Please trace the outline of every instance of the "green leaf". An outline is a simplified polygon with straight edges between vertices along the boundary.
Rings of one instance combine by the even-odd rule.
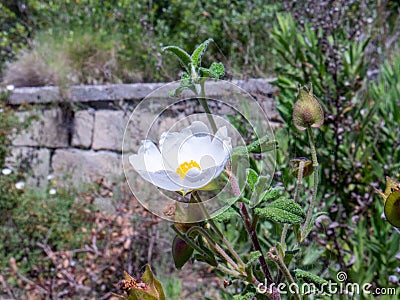
[[[260,139],[253,142],[247,146],[239,146],[233,149],[232,156],[248,156],[250,152],[251,153],[260,153],[275,150],[278,145],[277,141],[269,141],[268,137],[264,137]]]
[[[298,224],[294,225],[293,224],[293,228],[294,234],[295,236],[297,241],[300,243],[301,241],[301,232],[300,225]]]
[[[319,216],[326,215],[328,214],[325,212],[319,212],[312,216],[311,221],[309,227],[306,232],[304,238],[308,236],[312,229],[314,225],[316,220]]]
[[[191,79],[190,75],[186,72],[184,72],[181,77],[180,86],[176,89],[172,91],[169,92],[169,96],[172,97],[179,97],[184,90],[187,89],[191,90],[195,92],[195,87]]]
[[[209,44],[209,43],[213,41],[214,40],[210,38],[205,41],[196,48],[191,56],[191,60],[196,68],[200,67],[201,63],[201,60]]]
[[[273,200],[283,196],[285,188],[281,186],[275,186],[275,187],[268,189],[265,193],[262,200],[264,203],[264,201]]]
[[[125,281],[128,282],[129,289],[128,290],[128,297],[121,296],[122,299],[135,300],[166,300],[164,293],[162,285],[158,279],[154,275],[149,265],[146,265],[146,269],[141,279],[143,284],[139,284],[135,279],[125,272]]]
[[[292,260],[300,250],[301,249],[296,249],[294,250],[287,250],[285,253],[285,255],[284,259],[285,265],[287,265],[288,266]]]
[[[214,221],[222,223],[222,222],[226,222],[235,217],[236,217],[240,216],[238,212],[234,209],[231,207],[230,207],[224,211],[220,214],[219,214],[213,218]]]
[[[200,77],[205,78],[207,78],[211,76],[211,73],[209,69],[207,68],[199,67],[199,69]]]
[[[283,199],[279,199],[275,201],[262,208],[255,208],[254,212],[262,218],[272,221],[280,223],[297,224],[302,223],[305,219],[305,214],[300,205],[291,200]]]
[[[189,245],[181,238],[179,236],[175,236],[172,246],[172,253],[175,265],[177,269],[181,269],[191,257],[193,253],[194,249]]]
[[[275,150],[278,144],[277,145],[277,141],[273,140],[271,141],[269,136],[265,136],[258,139],[247,146],[247,151],[251,153],[262,153]]]
[[[223,65],[221,62],[215,63],[217,62],[213,62],[210,67],[209,70],[212,77],[216,79],[222,78],[225,74],[225,70]]]
[[[295,275],[298,279],[302,279],[306,282],[309,283],[313,283],[319,285],[323,284],[327,284],[330,283],[326,280],[316,275],[306,271],[299,269],[295,269],[297,270],[294,270]]]
[[[250,256],[248,262],[247,260],[246,266],[248,266],[254,262],[261,256],[261,252],[259,251],[252,251],[251,253],[250,251]]]
[[[252,169],[248,169],[247,180],[247,182],[253,192],[254,190],[255,184],[256,184],[258,180],[258,176],[257,172],[256,172]]]
[[[142,277],[142,281],[148,284],[149,286],[149,290],[153,293],[157,300],[165,300],[165,296],[163,290],[162,284],[160,282],[154,275],[151,269],[150,265],[146,264],[146,269]]]
[[[176,55],[182,64],[185,68],[188,73],[191,73],[190,66],[190,65],[192,62],[192,60],[190,56],[186,51],[179,47],[175,46],[166,46],[161,50],[170,52]]]

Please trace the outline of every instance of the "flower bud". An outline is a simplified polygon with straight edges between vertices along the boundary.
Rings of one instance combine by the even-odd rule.
[[[323,124],[324,118],[324,114],[321,106],[318,100],[312,93],[312,89],[309,91],[304,87],[299,88],[298,98],[294,106],[293,113],[293,121],[296,128],[301,131],[306,130],[308,126],[315,128],[319,128]]]

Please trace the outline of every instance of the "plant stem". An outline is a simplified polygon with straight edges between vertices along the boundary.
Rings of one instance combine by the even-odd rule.
[[[276,259],[275,260],[280,268],[289,284],[290,285],[294,284],[292,285],[296,287],[298,287],[297,286],[289,270],[288,269],[279,253],[276,255]],[[299,292],[297,288],[295,288],[295,290],[294,297],[299,300],[301,299]]]
[[[282,246],[282,248],[285,252],[286,246],[286,238],[289,226],[289,224],[284,224],[284,226],[282,230],[280,242]]]
[[[215,268],[221,271],[226,274],[228,274],[235,277],[240,278],[242,278],[241,274],[238,272],[234,270],[232,270],[224,266],[219,264],[219,265]]]
[[[307,212],[306,219],[306,220],[302,228],[301,235],[301,242],[305,239],[307,234],[313,212],[317,194],[318,184],[318,163],[314,139],[312,132],[311,126],[307,126],[307,131],[309,138],[310,145],[313,165],[314,169],[314,182],[311,201]]]
[[[295,192],[293,201],[296,202],[298,202],[299,193],[300,187],[302,184],[303,175],[304,171],[305,163],[304,161],[300,161],[299,165],[297,181],[296,182]],[[289,224],[285,224],[281,235],[281,245],[283,250],[285,250],[286,246],[285,245],[286,241],[286,237],[289,226]]]
[[[184,234],[179,231],[174,225],[171,225],[172,229],[177,233],[177,235],[187,243],[194,249],[203,255],[210,257],[209,254],[204,251],[198,246],[188,237]],[[211,259],[213,259],[212,257]]]
[[[200,197],[196,191],[192,192],[192,194],[195,198],[197,202],[198,202],[206,217],[208,222],[213,229],[218,235],[221,239],[222,241],[228,249],[228,250],[239,264],[239,269],[240,271],[244,271],[245,267],[245,263],[243,261],[226,238],[225,237],[209,214],[205,208],[202,202]]]
[[[201,79],[200,86],[201,84],[201,97],[199,100],[200,104],[201,104],[205,111],[210,124],[212,128],[214,133],[218,132],[217,131],[217,127],[214,119],[210,111],[205,95],[205,86],[204,88],[205,83],[204,79]]]
[[[251,221],[249,214],[245,205],[243,202],[239,202],[239,207],[244,223],[246,229],[251,239],[253,246],[255,250],[260,252],[260,256],[259,259],[262,270],[267,280],[267,285],[273,284],[273,280],[264,256],[256,231],[256,224]],[[241,193],[237,179],[235,175],[229,170],[227,173],[229,174],[230,178],[231,185],[234,192],[234,197],[240,197]]]
[[[203,236],[212,250],[216,253],[218,254],[226,260],[231,266],[240,271],[238,266],[226,252],[217,244],[204,228],[197,226],[192,226],[186,233],[189,237],[191,232],[196,231]]]

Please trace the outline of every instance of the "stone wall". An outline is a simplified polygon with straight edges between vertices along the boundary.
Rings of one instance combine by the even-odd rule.
[[[9,98],[9,104],[15,108],[17,116],[22,120],[32,115],[36,118],[30,122],[30,126],[16,134],[13,139],[12,154],[8,161],[9,166],[16,168],[23,168],[29,175],[28,183],[32,186],[46,187],[48,175],[52,175],[61,180],[71,180],[75,183],[88,182],[103,180],[107,183],[112,184],[123,174],[121,159],[123,134],[130,115],[135,107],[144,97],[164,84],[126,84],[122,85],[92,86],[78,86],[67,89],[60,89],[56,87],[24,88],[15,89]],[[279,122],[272,98],[275,90],[270,84],[271,79],[250,79],[252,80],[234,82],[257,99],[275,125],[274,121]],[[134,128],[130,128],[130,134],[134,136],[149,128],[144,114],[142,119]],[[201,111],[200,107],[182,104],[184,106],[177,109],[187,114]],[[174,119],[174,115],[161,120],[160,130],[166,130]],[[30,111],[23,111],[25,104],[29,104]]]

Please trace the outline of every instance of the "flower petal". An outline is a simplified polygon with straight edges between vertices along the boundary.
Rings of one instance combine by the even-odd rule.
[[[199,189],[207,185],[208,184],[217,176],[216,173],[217,172],[216,167],[210,167],[212,168],[205,169],[200,172],[196,174],[189,174],[189,171],[188,173],[185,177],[183,181],[182,186],[184,190],[194,190]]]
[[[202,153],[204,153],[204,149],[208,149],[208,144],[211,142],[209,129],[203,122],[195,121],[188,127],[178,132],[167,132],[163,133],[160,139],[160,149],[164,161],[168,166],[169,169],[174,170],[179,167],[180,164],[187,161],[200,159]]]
[[[227,133],[227,129],[224,125],[224,127],[220,128],[215,135],[210,147],[209,151],[211,156],[215,159],[216,163],[216,165],[225,164],[228,160],[232,150],[231,139],[228,135]]]
[[[160,170],[160,171],[153,172],[139,171],[138,172],[142,178],[143,178],[154,185],[163,189],[171,191],[178,191],[184,189],[181,187],[183,186],[178,184],[175,180],[178,180],[178,182],[181,182],[180,176],[173,172],[164,170]],[[175,174],[176,176],[173,175]]]
[[[149,172],[153,172],[165,169],[164,168],[160,151],[157,148],[153,142],[149,140],[144,140],[146,141],[142,141],[142,146],[138,149],[138,154],[134,154],[129,157],[129,161],[133,167],[136,171],[143,170]]]

